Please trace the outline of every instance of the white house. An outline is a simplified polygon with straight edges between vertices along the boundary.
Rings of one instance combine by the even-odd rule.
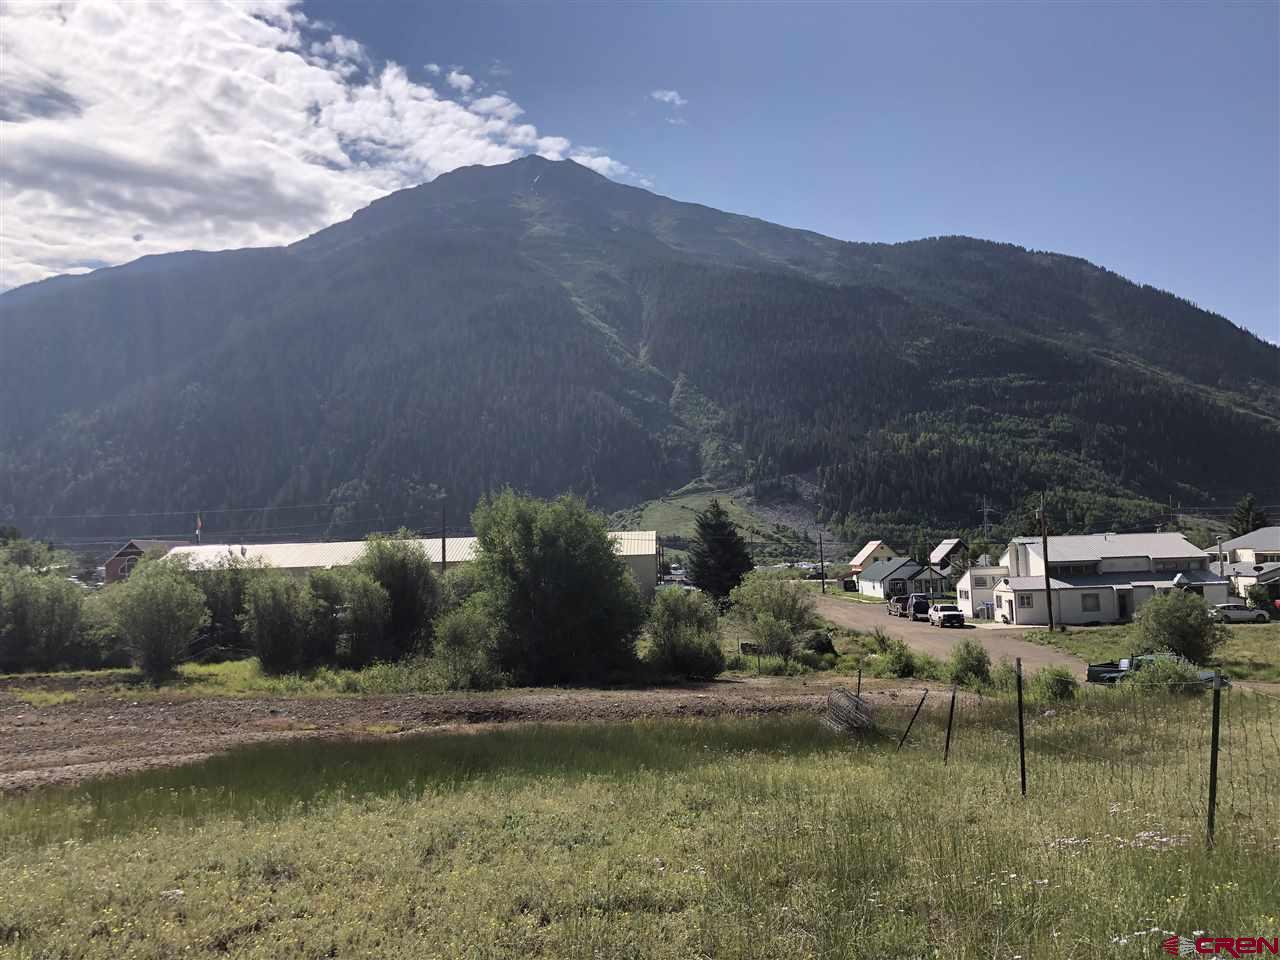
[[[960,538],[952,538],[941,541],[930,554],[929,563],[939,569],[945,569],[968,550],[967,544]]]
[[[185,559],[194,569],[213,568],[232,558],[269,566],[297,576],[304,576],[313,569],[323,569],[352,565],[363,553],[368,541],[352,541],[276,543],[272,544],[214,544],[177,546],[165,556]],[[653,596],[658,581],[656,531],[618,531],[607,534],[615,545],[615,552],[625,560],[642,594],[646,599]],[[418,541],[431,561],[447,570],[476,558],[477,539],[473,537],[450,537],[446,538],[422,538]]]
[[[994,588],[1009,572],[1007,567],[990,565],[970,567],[957,583],[957,603],[968,619],[994,619]]]
[[[1000,559],[1008,572],[992,589],[996,618],[1015,624],[1044,625],[1048,623],[1045,589],[1046,565],[1049,573],[1055,623],[1083,624],[1127,621],[1153,594],[1179,588],[1199,594],[1210,604],[1227,602],[1227,579],[1210,569],[1210,556],[1177,533],[1111,534],[1049,536],[1047,566],[1039,537],[1015,538]]]
[[[1233,594],[1247,598],[1250,587],[1260,585],[1266,587],[1272,599],[1280,598],[1280,526],[1270,526],[1253,531],[1242,536],[1223,542],[1212,550],[1214,561],[1212,569],[1230,579]]]
[[[860,551],[850,561],[851,572],[857,573],[877,562],[897,559],[900,555],[891,547],[881,540],[871,540],[866,543]]]
[[[865,595],[887,599],[891,597],[919,593],[934,595],[945,593],[949,585],[946,575],[930,566],[923,566],[910,559],[895,558],[870,565],[856,576],[857,591]]]

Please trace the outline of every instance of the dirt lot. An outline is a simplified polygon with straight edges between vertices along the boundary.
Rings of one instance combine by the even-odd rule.
[[[516,722],[624,721],[651,717],[742,716],[822,710],[831,687],[850,683],[847,677],[727,680],[685,687],[624,690],[564,689],[514,690],[490,694],[312,698],[226,698],[120,699],[93,693],[92,683],[78,685],[76,701],[36,708],[16,698],[20,682],[0,690],[0,792],[51,784],[67,784],[98,776],[191,762],[241,744],[287,739],[401,735],[434,731],[484,728],[494,724]],[[885,683],[866,681],[870,699],[890,703],[906,695]]]
[[[1051,665],[1065,666],[1083,679],[1087,665],[1078,658],[1054,648],[1040,645],[1022,639],[1023,630],[982,628],[967,625],[964,629],[939,628],[923,622],[888,616],[883,604],[857,603],[834,597],[818,596],[819,614],[839,626],[867,632],[878,626],[907,643],[913,649],[943,659],[948,657],[953,646],[962,638],[970,638],[981,642],[995,663],[1004,656],[1011,661],[1018,657],[1022,658],[1025,671],[1030,672]]]

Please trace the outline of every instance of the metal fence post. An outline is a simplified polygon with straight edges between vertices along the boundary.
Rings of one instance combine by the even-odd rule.
[[[862,680],[862,669],[860,665],[858,669],[857,682],[857,690],[856,694],[859,698],[861,694]]]
[[[1025,736],[1023,698],[1023,675],[1021,658],[1019,656],[1016,660],[1016,677],[1018,720],[1019,748],[1021,795],[1025,798],[1027,794],[1027,785],[1025,751]]]
[[[929,691],[927,687],[923,692],[922,696],[909,723],[900,740],[894,753],[900,751],[912,727],[922,708]]]
[[[1212,717],[1207,819],[1207,846],[1212,847],[1214,842],[1220,736],[1220,708],[1222,683],[1221,673],[1215,670],[1213,689]]]
[[[957,692],[956,684],[953,683],[951,693],[944,750],[944,767],[948,763],[956,698]]]

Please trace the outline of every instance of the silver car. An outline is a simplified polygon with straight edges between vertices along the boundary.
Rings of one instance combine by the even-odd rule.
[[[1216,605],[1210,609],[1209,614],[1210,618],[1224,623],[1243,623],[1247,622],[1268,623],[1270,619],[1266,611],[1259,608],[1251,608],[1239,603],[1226,603]]]

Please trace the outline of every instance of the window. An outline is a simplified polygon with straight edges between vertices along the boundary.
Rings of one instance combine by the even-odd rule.
[[[984,588],[988,586],[988,578],[985,576],[976,576],[972,577],[973,587],[978,588]]]
[[[1081,595],[1081,608],[1083,612],[1096,612],[1100,611],[1100,598],[1098,593],[1085,593]]]
[[[965,600],[970,599],[970,592],[967,590],[959,590],[959,598]]]
[[[1029,593],[1018,593],[1018,604],[1019,608],[1028,609],[1033,607],[1033,596]]]

